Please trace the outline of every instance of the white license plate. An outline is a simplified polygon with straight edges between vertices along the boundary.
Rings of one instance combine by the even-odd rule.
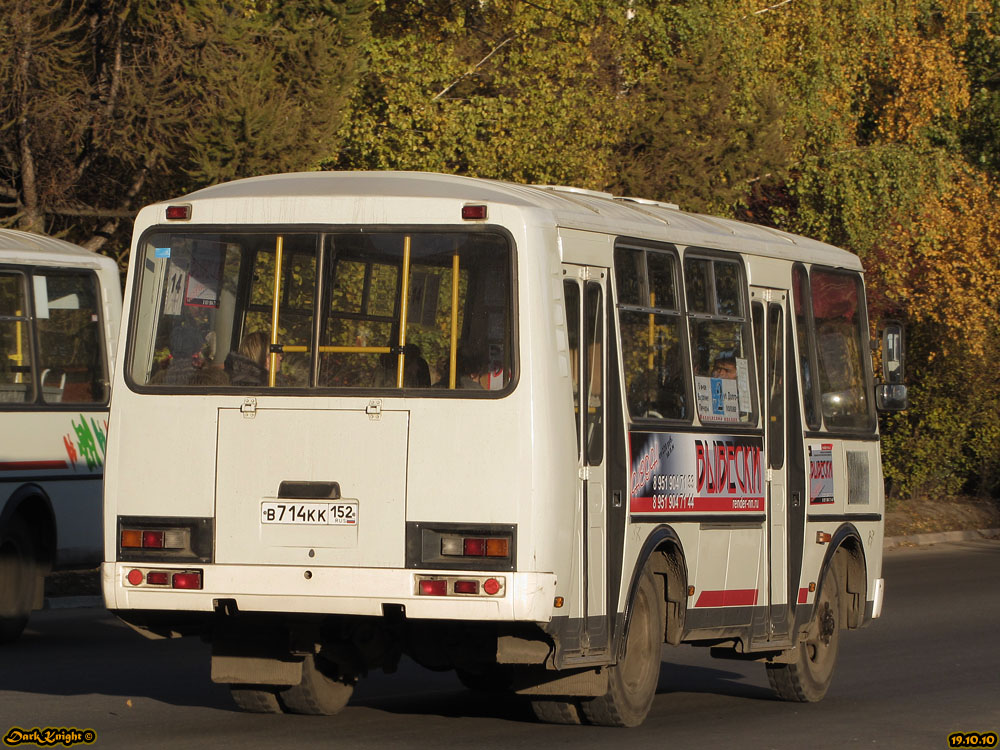
[[[326,525],[358,525],[358,504],[354,502],[296,502],[266,501],[261,504],[261,522],[265,524]]]

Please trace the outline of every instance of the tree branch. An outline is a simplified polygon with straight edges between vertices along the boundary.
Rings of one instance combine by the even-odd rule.
[[[743,16],[744,20],[752,15],[761,15],[765,13],[773,11],[779,8],[792,2],[794,0],[783,0],[775,4],[753,12],[753,13]]]
[[[460,82],[474,73],[483,65],[497,52],[503,47],[513,40],[516,36],[516,34],[508,37],[498,44],[481,60],[475,66],[471,68],[464,74],[450,84],[432,98],[432,101],[436,101],[453,88]]]

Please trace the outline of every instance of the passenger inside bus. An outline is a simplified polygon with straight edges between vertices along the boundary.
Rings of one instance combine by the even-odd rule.
[[[431,383],[430,369],[426,360],[422,357],[420,348],[413,344],[406,344],[403,349],[404,357],[404,387],[430,387]],[[391,388],[397,385],[398,354],[384,353],[379,356],[379,366],[373,382],[373,387],[380,388]]]
[[[267,333],[262,331],[256,331],[245,335],[241,343],[238,351],[230,352],[225,361],[225,370],[229,377],[230,384],[240,386],[260,386],[269,384],[268,374],[270,365],[269,348],[269,337]],[[277,368],[280,372],[282,353],[277,354]]]
[[[737,366],[735,358],[731,352],[724,352],[715,360],[711,374],[711,377],[727,379],[737,379]]]

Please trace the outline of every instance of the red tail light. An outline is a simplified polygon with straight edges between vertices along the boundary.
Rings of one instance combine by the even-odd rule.
[[[164,531],[147,530],[142,532],[142,548],[164,548]]]
[[[419,581],[419,592],[421,595],[436,596],[446,596],[448,593],[448,580],[440,579],[438,580],[423,580]]]
[[[484,556],[486,553],[486,540],[481,538],[465,538],[463,541],[463,555],[468,556]]]
[[[177,589],[202,589],[202,575],[200,571],[194,571],[190,572],[175,573],[172,578],[172,588]]]
[[[192,207],[188,204],[183,204],[181,205],[171,205],[166,208],[166,219],[171,220],[188,220],[191,216]]]

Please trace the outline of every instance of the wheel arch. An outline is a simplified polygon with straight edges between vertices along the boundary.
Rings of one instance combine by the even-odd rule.
[[[632,606],[642,573],[647,564],[651,565],[655,576],[659,579],[663,596],[662,607],[663,621],[665,625],[664,641],[673,645],[679,644],[683,633],[686,608],[688,571],[682,543],[674,528],[662,524],[654,529],[647,537],[636,559],[630,578],[623,625],[616,639],[614,652],[617,659],[621,658],[631,622]]]
[[[861,534],[853,523],[843,523],[833,535],[822,563],[816,596],[819,597],[822,587],[827,579],[827,571],[835,566],[840,582],[841,619],[849,629],[859,628],[863,625],[867,593],[867,564]]]

